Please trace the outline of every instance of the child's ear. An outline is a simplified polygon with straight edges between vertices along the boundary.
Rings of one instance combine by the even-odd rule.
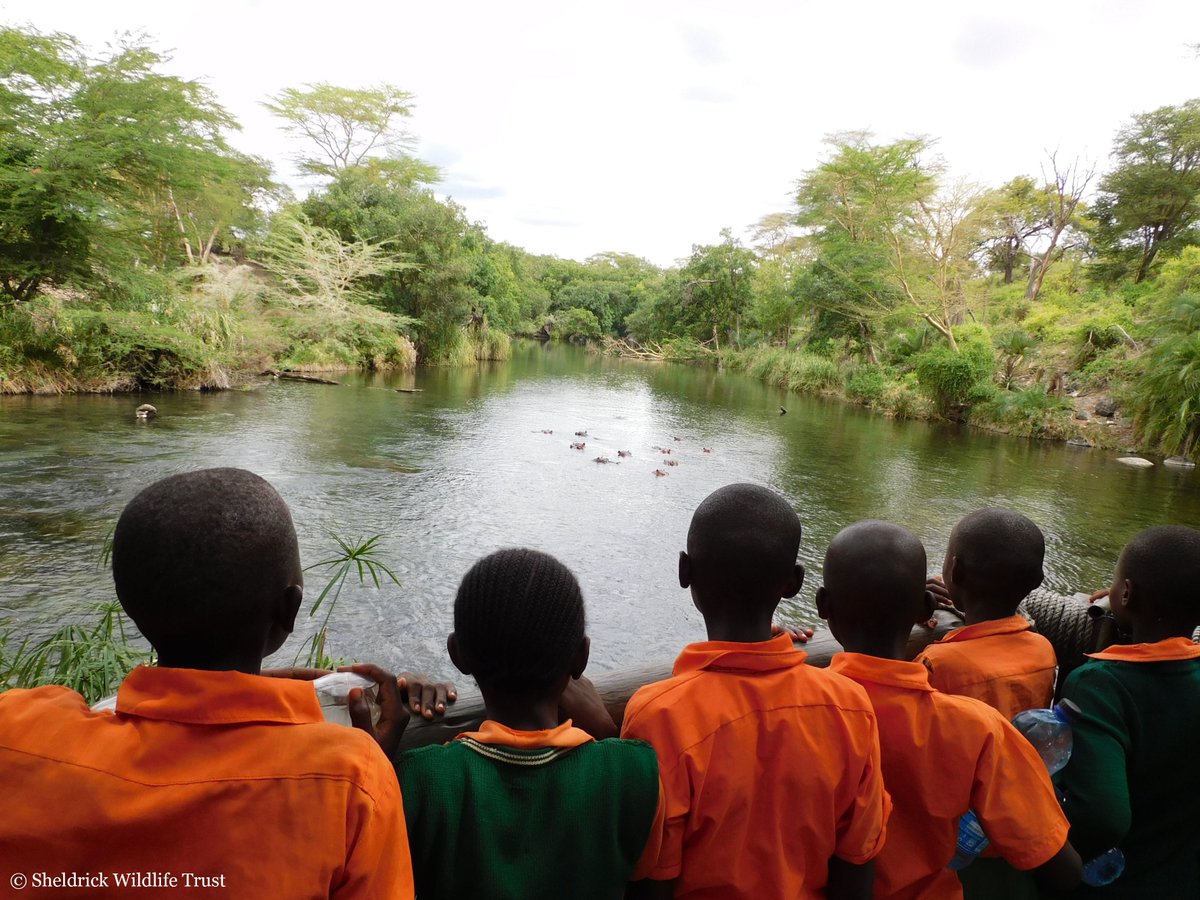
[[[804,582],[805,570],[802,564],[796,563],[788,581],[783,590],[782,597],[787,598],[795,597],[799,592]]]
[[[823,620],[828,621],[830,617],[829,600],[829,595],[825,586],[821,586],[817,591],[815,596],[815,600],[818,616]]]
[[[681,551],[679,556],[678,571],[678,576],[680,587],[686,589],[691,587],[690,560],[686,551]]]
[[[451,632],[447,639],[447,648],[448,654],[452,662],[459,671],[465,675],[471,675],[471,671],[466,661],[462,658],[455,632]]]
[[[275,623],[285,634],[291,634],[294,629],[295,623],[303,598],[303,588],[298,585],[289,585],[283,592],[277,608]]]
[[[949,586],[956,584],[962,585],[967,577],[966,565],[962,558],[957,556],[953,556],[943,565],[943,582]]]
[[[919,624],[927,622],[933,617],[936,606],[935,599],[931,591],[926,590],[923,594],[922,602],[919,614],[914,621]]]
[[[570,674],[572,679],[577,679],[581,677],[586,668],[590,654],[590,638],[585,635],[572,659]]]

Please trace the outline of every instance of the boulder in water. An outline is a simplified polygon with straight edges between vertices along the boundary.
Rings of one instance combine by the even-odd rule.
[[[1173,456],[1164,460],[1165,466],[1180,468],[1196,468],[1196,463],[1186,457],[1180,456]]]
[[[1131,456],[1118,458],[1117,462],[1128,466],[1142,468],[1150,468],[1154,466],[1154,463],[1144,458]]]
[[[150,404],[142,404],[136,409],[135,414],[136,418],[141,419],[148,419],[156,417],[158,415],[156,407]]]

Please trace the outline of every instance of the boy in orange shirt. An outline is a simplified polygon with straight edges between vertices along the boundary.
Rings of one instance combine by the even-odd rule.
[[[876,860],[875,898],[961,898],[959,879],[946,867],[955,853],[959,817],[972,808],[994,847],[1017,868],[1033,870],[1053,887],[1068,889],[1080,880],[1080,859],[1067,842],[1068,829],[1045,768],[1036,751],[998,712],[979,701],[934,691],[924,665],[904,661],[905,646],[913,624],[925,621],[932,615],[933,596],[925,590],[925,551],[918,539],[903,528],[886,522],[864,521],[842,530],[831,543],[825,558],[823,587],[816,594],[818,610],[846,651],[835,656],[829,668],[862,684],[871,698],[879,723],[884,778],[894,804],[884,848]]]
[[[709,641],[688,645],[678,659],[671,679],[641,688],[627,705],[621,735],[646,740],[655,748],[668,804],[661,852],[648,880],[631,883],[628,897],[737,898],[869,898],[873,860],[883,842],[889,802],[882,786],[876,720],[864,691],[847,679],[810,666],[787,633],[772,637],[772,618],[780,599],[798,593],[805,573],[796,560],[802,531],[795,512],[781,497],[758,485],[734,484],[712,493],[695,511],[679,563],[679,581],[705,619]]]
[[[113,575],[122,605],[158,653],[158,665],[138,667],[123,680],[114,711],[92,711],[79,693],[55,685],[0,693],[0,777],[5,785],[6,809],[0,820],[0,884],[67,887],[74,897],[170,896],[177,890],[236,898],[413,898],[413,886],[401,799],[391,764],[374,740],[357,730],[325,722],[311,682],[260,676],[262,659],[283,645],[302,601],[302,576],[295,533],[287,505],[265,480],[242,469],[213,469],[172,476],[141,491],[124,509],[113,537]],[[385,744],[408,716],[397,695],[395,679],[375,667],[361,667],[379,682],[384,715],[376,732]]]
[[[946,552],[941,582],[931,578],[926,587],[964,613],[967,624],[931,644],[915,659],[928,669],[930,682],[938,691],[972,697],[989,704],[1011,721],[1016,714],[1027,709],[1051,706],[1057,669],[1056,651],[1046,638],[1033,632],[1028,621],[1016,612],[1021,601],[1042,583],[1045,543],[1041,530],[1027,517],[1006,509],[985,509],[967,515],[953,529]]]

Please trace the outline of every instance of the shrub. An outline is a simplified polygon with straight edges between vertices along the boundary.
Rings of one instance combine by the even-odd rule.
[[[847,395],[853,400],[863,405],[870,406],[878,405],[883,399],[889,387],[889,380],[883,370],[877,367],[863,367],[854,371],[847,380],[846,387]]]
[[[983,347],[981,353],[978,345],[969,344],[956,353],[946,345],[937,346],[914,357],[917,379],[923,390],[931,397],[939,414],[948,418],[959,419],[968,405],[970,393],[978,382],[992,377],[991,347]]]
[[[551,332],[555,339],[582,343],[600,338],[602,331],[599,321],[592,311],[579,307],[572,307],[554,313]]]

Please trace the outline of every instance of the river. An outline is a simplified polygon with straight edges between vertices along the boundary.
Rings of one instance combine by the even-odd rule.
[[[1008,506],[1031,516],[1048,536],[1047,587],[1066,593],[1106,586],[1122,543],[1152,523],[1200,524],[1200,473],[1190,470],[1128,468],[1114,461],[1119,454],[889,419],[847,406],[785,394],[750,378],[709,369],[624,361],[561,345],[517,344],[512,361],[465,370],[421,370],[413,375],[344,374],[338,387],[275,381],[256,390],[143,396],[0,397],[0,614],[20,633],[42,633],[112,595],[111,578],[97,560],[122,505],[141,487],[162,476],[205,466],[243,466],[271,480],[291,506],[306,563],[330,555],[333,531],[352,537],[381,533],[382,556],[400,578],[401,586],[345,588],[331,623],[330,652],[450,676],[444,648],[456,583],[475,558],[501,546],[528,545],[556,554],[578,574],[588,606],[594,670],[670,656],[685,643],[703,637],[702,621],[675,579],[676,560],[694,507],[714,488],[735,481],[759,482],[782,492],[798,509],[805,531],[801,555],[811,574],[800,597],[783,605],[784,619],[816,625],[812,603],[826,542],[844,525],[867,516],[890,519],[913,529],[927,545],[931,569],[939,568],[950,529],[960,515],[986,505]],[[306,619],[276,660],[290,661],[315,623]],[[147,399],[159,407],[159,419],[136,422],[133,409]],[[664,466],[660,446],[671,448],[676,466]],[[310,572],[311,597],[324,579]]]

